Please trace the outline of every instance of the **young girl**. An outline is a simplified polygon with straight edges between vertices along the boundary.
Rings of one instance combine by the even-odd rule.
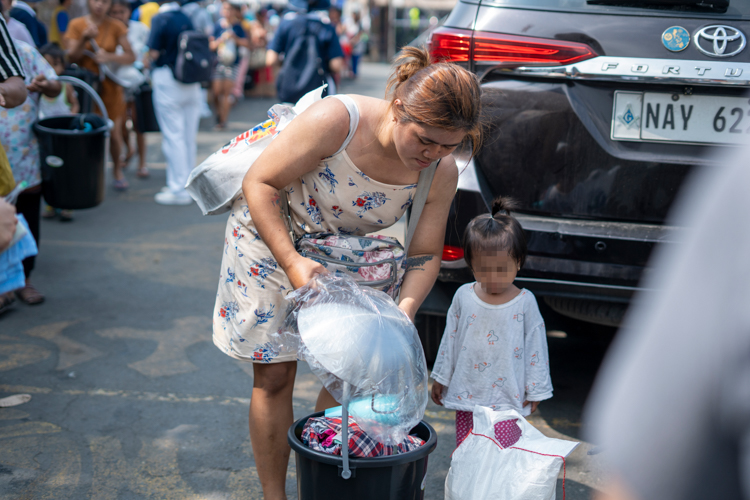
[[[533,294],[529,290],[517,288],[513,283],[525,260],[527,249],[523,230],[519,222],[508,214],[513,205],[509,199],[499,198],[493,203],[492,214],[479,215],[469,223],[464,234],[465,259],[477,282],[464,285],[457,291],[447,315],[447,323],[432,374],[433,382],[431,397],[436,404],[457,410],[456,418],[457,446],[473,429],[473,407],[479,405],[499,410],[514,409],[524,416],[534,412],[541,401],[552,397],[545,326]],[[495,429],[496,437],[502,446],[511,446],[520,436],[520,431],[514,422],[500,422]]]
[[[63,90],[57,97],[53,98],[42,96],[39,105],[39,119],[54,116],[72,114],[77,114],[80,109],[79,103],[73,86],[67,83],[62,83]],[[45,59],[55,71],[58,76],[63,74],[65,70],[65,53],[63,49],[55,43],[50,42],[41,47],[39,51]]]

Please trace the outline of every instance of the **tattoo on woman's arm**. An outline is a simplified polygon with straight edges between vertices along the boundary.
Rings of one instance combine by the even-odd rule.
[[[285,218],[285,212],[282,205],[282,201],[281,197],[278,192],[273,194],[272,203],[275,207],[277,207],[279,211],[279,217],[283,219]]]
[[[424,266],[427,262],[431,261],[434,257],[433,255],[422,256],[410,257],[406,259],[406,272],[413,271],[413,270],[424,271]]]

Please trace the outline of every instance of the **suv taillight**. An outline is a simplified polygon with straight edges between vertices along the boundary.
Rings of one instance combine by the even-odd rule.
[[[464,250],[460,247],[449,245],[444,245],[442,256],[442,261],[456,261],[462,259],[464,256]]]
[[[432,33],[429,46],[434,61],[468,62],[470,58],[479,63],[496,63],[505,66],[544,65],[567,65],[597,56],[591,47],[581,43],[477,31],[440,27]]]
[[[433,61],[465,62],[469,61],[471,46],[472,31],[450,28],[441,27],[436,29],[431,35],[428,45]]]

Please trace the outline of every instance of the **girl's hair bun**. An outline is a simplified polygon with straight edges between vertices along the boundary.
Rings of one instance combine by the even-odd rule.
[[[404,82],[416,74],[416,73],[432,64],[431,57],[428,51],[423,47],[414,47],[408,46],[402,48],[401,54],[397,57],[394,63],[395,70],[387,85],[387,94],[399,87]]]
[[[513,199],[509,197],[501,197],[494,198],[492,205],[491,212],[493,219],[497,214],[504,215],[510,215],[510,211],[516,209],[518,206],[517,202]]]
[[[491,214],[484,213],[471,220],[466,227],[463,240],[464,258],[468,266],[473,269],[472,264],[474,256],[484,252],[497,253],[497,251],[507,251],[510,256],[518,265],[519,269],[524,265],[527,253],[527,244],[523,228],[516,218],[510,215],[510,211],[515,209],[518,205],[513,199],[506,197],[498,197],[493,201]]]

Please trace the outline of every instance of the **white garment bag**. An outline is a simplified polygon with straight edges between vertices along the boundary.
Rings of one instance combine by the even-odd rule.
[[[496,411],[476,405],[473,411],[473,430],[453,453],[450,469],[445,481],[445,500],[475,500],[492,499],[515,500],[555,500],[556,481],[565,458],[580,443],[546,437],[531,425],[515,410]],[[516,418],[521,431],[521,438],[509,448],[504,448],[495,440],[494,427],[496,423]]]
[[[268,111],[269,119],[236,137],[220,149],[212,154],[191,172],[185,188],[197,203],[204,215],[216,215],[229,211],[234,201],[241,192],[243,179],[248,170],[268,145],[294,118],[320,99],[325,85],[302,97],[294,107],[282,104],[276,104]]]

